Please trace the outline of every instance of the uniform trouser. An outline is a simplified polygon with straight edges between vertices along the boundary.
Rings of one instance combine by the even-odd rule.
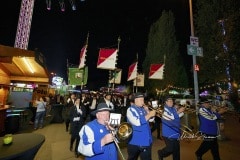
[[[149,146],[140,146],[128,144],[127,148],[128,156],[128,160],[138,160],[139,155],[140,157],[140,159],[143,160],[149,160],[153,159],[151,157],[151,150],[152,146],[151,145]]]
[[[203,141],[196,152],[195,152],[198,157],[202,157],[202,155],[206,153],[209,149],[211,150],[211,154],[212,154],[214,160],[220,160],[219,151],[218,141],[216,136],[214,137],[215,136],[210,136],[206,135]]]
[[[172,154],[173,160],[180,160],[180,143],[178,139],[169,138],[165,137],[163,137],[166,145],[166,147],[161,150],[160,151],[160,155],[161,153],[162,157],[166,157]]]

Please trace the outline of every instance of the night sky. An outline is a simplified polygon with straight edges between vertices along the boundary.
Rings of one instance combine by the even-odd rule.
[[[80,0],[76,0],[76,6],[77,10],[73,11],[69,1],[65,0],[65,12],[61,12],[59,4],[57,0],[52,0],[52,6],[50,12],[46,8],[46,4],[45,0],[35,0],[34,10],[33,15],[28,49],[31,50],[37,49],[45,55],[47,63],[48,72],[53,72],[67,80],[67,58],[70,65],[78,66],[79,62],[79,57],[80,51],[86,41],[87,33],[89,33],[88,47],[86,64],[89,68],[89,73],[88,84],[89,88],[94,88],[107,85],[108,77],[108,71],[96,68],[98,53],[100,48],[117,48],[117,40],[120,35],[121,40],[117,66],[123,69],[122,83],[127,84],[127,77],[128,67],[133,63],[136,58],[137,53],[139,57],[139,71],[141,72],[142,68],[142,64],[145,54],[148,34],[151,24],[155,22],[160,16],[162,11],[171,9],[174,13],[176,21],[176,26],[177,38],[180,43],[181,54],[187,58],[185,63],[190,64],[189,57],[186,52],[186,46],[189,42],[190,31],[189,20],[188,0],[86,0],[83,2]],[[0,11],[0,44],[14,47],[15,37],[16,33],[21,0],[6,0],[1,2]]]

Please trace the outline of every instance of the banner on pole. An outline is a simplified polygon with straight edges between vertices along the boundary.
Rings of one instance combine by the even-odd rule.
[[[134,86],[140,87],[144,87],[144,74],[138,74],[136,79],[134,79]]]
[[[159,80],[163,79],[164,65],[165,64],[151,64],[150,69],[149,75],[149,79],[161,79]]]
[[[97,68],[103,69],[114,70],[116,67],[117,54],[118,50],[116,49],[100,49],[99,54],[97,65]]]
[[[138,62],[136,62],[134,63],[129,66],[128,77],[127,81],[134,80],[137,76],[137,66]]]
[[[88,74],[88,67],[85,67],[81,69],[77,68],[68,68],[69,72],[68,71],[69,76],[68,74],[69,81],[69,85],[83,85],[81,84],[85,85],[87,84]]]
[[[109,84],[110,83],[120,84],[121,83],[122,69],[116,69],[116,70],[112,72],[112,76],[110,77],[113,77],[109,80]]]
[[[80,60],[79,67],[77,68],[81,68],[85,67],[86,55],[87,49],[87,45],[86,45],[81,49],[80,56]]]

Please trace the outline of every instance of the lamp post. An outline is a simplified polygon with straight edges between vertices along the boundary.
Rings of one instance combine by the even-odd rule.
[[[199,103],[199,95],[198,80],[197,72],[194,68],[194,67],[196,64],[196,55],[192,55],[193,65],[193,69],[194,85],[195,101],[195,108],[198,109],[197,106],[198,101]],[[189,0],[189,4],[190,20],[191,32],[191,36],[194,37],[194,32],[193,19],[192,4],[192,0]]]

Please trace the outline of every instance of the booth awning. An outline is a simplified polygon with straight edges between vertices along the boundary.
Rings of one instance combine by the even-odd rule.
[[[21,49],[2,45],[0,45],[0,67],[9,77],[10,81],[28,82],[32,82],[49,83],[49,76],[45,63],[45,59],[43,55],[39,52]]]

